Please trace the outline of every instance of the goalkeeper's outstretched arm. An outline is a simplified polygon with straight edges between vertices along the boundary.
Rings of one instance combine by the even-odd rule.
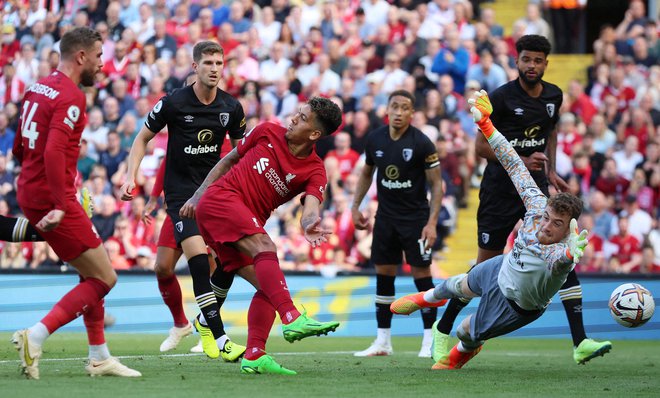
[[[524,203],[526,209],[535,208],[544,208],[546,198],[536,184],[522,160],[508,140],[498,131],[495,128],[489,117],[493,110],[491,103],[485,90],[481,90],[480,92],[476,92],[473,98],[469,99],[470,108],[474,120],[492,148],[498,160],[506,170]]]

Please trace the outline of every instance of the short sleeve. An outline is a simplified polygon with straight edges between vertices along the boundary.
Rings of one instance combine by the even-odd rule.
[[[232,122],[231,126],[228,127],[228,131],[230,138],[235,139],[240,139],[244,137],[246,126],[246,120],[243,108],[241,104],[237,102],[236,107],[231,118]]]
[[[325,170],[323,168],[319,168],[317,172],[311,175],[305,187],[304,195],[301,201],[304,201],[305,196],[313,196],[317,198],[321,204],[324,200],[324,193],[326,189],[327,183],[327,178],[325,174]]]
[[[375,164],[372,151],[373,145],[373,140],[374,134],[368,134],[366,140],[364,153],[365,155],[365,164],[372,166]]]
[[[246,133],[238,144],[236,148],[238,153],[240,157],[244,156],[247,151],[255,145],[261,135],[265,134],[265,129],[266,123],[262,123],[254,127],[253,129]]]
[[[424,165],[425,169],[431,169],[439,166],[440,164],[439,156],[437,152],[437,149],[431,140],[427,136],[422,133],[423,140],[421,140],[421,152],[424,157]]]
[[[159,132],[166,126],[167,122],[166,116],[170,107],[169,99],[168,96],[164,96],[155,104],[153,108],[149,113],[145,122],[145,126],[151,131],[155,133]]]

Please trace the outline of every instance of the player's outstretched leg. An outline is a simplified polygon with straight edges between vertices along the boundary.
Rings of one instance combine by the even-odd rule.
[[[558,292],[566,313],[568,320],[574,347],[573,358],[577,364],[584,364],[592,359],[603,355],[611,350],[612,346],[610,341],[599,342],[592,339],[587,338],[584,327],[582,312],[582,289],[575,270],[573,270],[568,275],[567,279]]]
[[[306,312],[300,313],[294,305],[289,292],[284,275],[279,265],[277,254],[273,251],[265,251],[254,256],[254,267],[256,276],[260,289],[280,316],[284,338],[289,342],[293,342],[311,336],[317,336],[324,335],[336,330],[340,322],[319,322],[307,316]]]
[[[420,292],[404,296],[394,301],[390,306],[391,313],[402,315],[408,315],[423,308],[438,307],[443,307],[448,300],[444,299],[437,301],[427,301],[424,295],[428,292],[433,292],[433,288],[428,291],[426,292]]]

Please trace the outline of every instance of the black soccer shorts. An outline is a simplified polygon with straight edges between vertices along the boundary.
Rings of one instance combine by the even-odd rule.
[[[420,242],[421,233],[428,219],[407,220],[405,221],[392,219],[384,217],[377,217],[374,225],[371,258],[372,262],[377,265],[400,265],[403,261],[403,253],[405,253],[407,263],[415,267],[429,267],[432,259],[432,254],[430,250],[428,251],[423,250],[423,242]]]

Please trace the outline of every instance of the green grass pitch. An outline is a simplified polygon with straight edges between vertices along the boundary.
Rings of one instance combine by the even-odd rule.
[[[26,380],[19,374],[17,354],[10,342],[9,333],[0,333],[0,397],[113,397],[280,397],[472,397],[476,396],[499,397],[651,397],[660,395],[660,344],[656,341],[613,341],[613,351],[580,367],[573,362],[570,340],[500,338],[487,342],[483,351],[460,371],[431,371],[432,360],[416,357],[421,338],[395,337],[393,343],[395,354],[390,357],[356,358],[351,352],[363,349],[371,342],[370,338],[313,337],[293,344],[286,343],[280,336],[271,337],[268,350],[282,365],[298,371],[298,376],[240,375],[239,364],[211,360],[200,354],[189,354],[188,349],[197,342],[196,337],[187,337],[177,350],[163,355],[157,351],[164,336],[151,334],[108,334],[108,341],[113,355],[121,357],[124,363],[142,372],[144,377],[136,379],[91,378],[85,374],[86,339],[84,334],[72,333],[54,334],[46,344],[44,355],[40,364],[41,380]],[[245,342],[245,336],[234,336],[237,342]]]

